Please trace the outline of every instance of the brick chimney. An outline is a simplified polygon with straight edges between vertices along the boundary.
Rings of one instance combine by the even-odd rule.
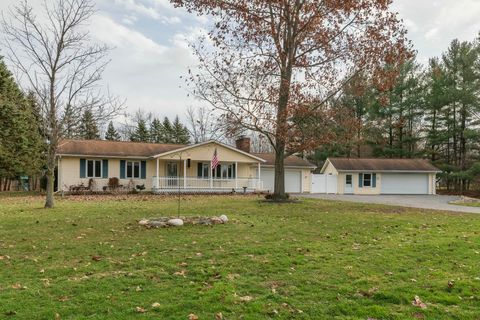
[[[240,136],[236,141],[236,148],[245,152],[250,153],[250,147],[251,141],[249,137],[244,136]]]

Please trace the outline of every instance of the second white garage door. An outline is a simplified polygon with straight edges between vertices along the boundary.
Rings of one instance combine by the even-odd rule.
[[[381,174],[381,194],[429,194],[428,190],[429,174],[407,174],[409,173],[395,174],[390,173],[388,174]]]
[[[302,170],[286,170],[285,175],[285,191],[289,193],[302,193],[301,186]],[[263,185],[264,189],[273,192],[274,188],[274,169],[263,169],[262,167],[261,174],[261,180],[263,181]]]

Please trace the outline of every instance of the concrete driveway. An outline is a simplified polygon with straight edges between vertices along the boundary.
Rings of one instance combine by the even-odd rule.
[[[447,203],[460,198],[456,196],[428,195],[376,195],[372,196],[364,195],[337,195],[315,194],[297,194],[298,197],[312,198],[336,201],[343,201],[365,203],[381,204],[417,208],[438,210],[473,213],[480,213],[480,207],[471,207],[454,205]]]

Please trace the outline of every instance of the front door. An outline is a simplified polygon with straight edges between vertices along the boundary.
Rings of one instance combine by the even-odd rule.
[[[345,179],[345,194],[352,194],[354,193],[353,184],[353,175],[351,174],[346,174]]]
[[[167,186],[172,187],[178,186],[178,163],[174,162],[168,162],[167,165],[166,169],[167,177]]]

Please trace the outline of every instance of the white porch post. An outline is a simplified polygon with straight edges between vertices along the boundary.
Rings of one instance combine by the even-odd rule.
[[[238,187],[238,162],[235,162],[235,189],[239,188]]]
[[[212,161],[210,161],[210,168],[209,172],[210,182],[209,180],[210,185],[210,189],[214,188],[213,187],[213,174]]]
[[[159,158],[157,158],[156,161],[156,186],[157,188],[161,187],[159,185]]]
[[[183,186],[185,190],[187,186],[187,177],[186,173],[187,169],[187,160],[185,160],[187,159],[183,160],[184,167],[183,170],[183,174],[184,172],[183,176],[184,178],[183,177],[184,182],[183,180]]]
[[[257,188],[260,188],[261,180],[261,165],[262,164],[258,163],[258,169],[257,184]]]

